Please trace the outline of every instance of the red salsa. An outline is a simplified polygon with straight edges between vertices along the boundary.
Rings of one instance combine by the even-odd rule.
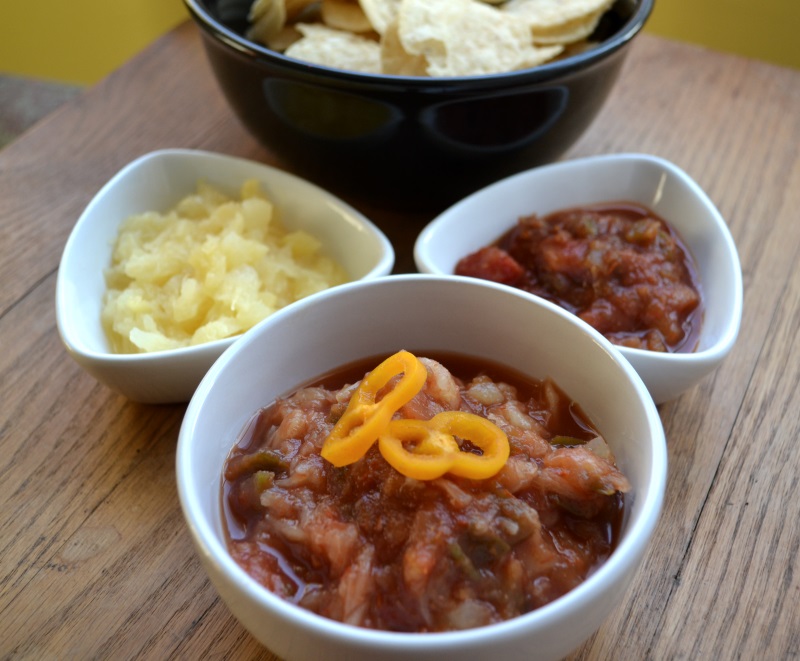
[[[337,468],[320,456],[321,448],[362,377],[378,360],[354,364],[265,407],[253,417],[226,461],[222,497],[230,553],[250,575],[277,595],[323,616],[362,627],[399,632],[433,632],[471,628],[506,620],[547,604],[580,584],[606,560],[617,544],[623,513],[623,494],[630,490],[629,482],[616,466],[609,448],[578,407],[552,381],[532,381],[504,367],[458,355],[428,353],[436,359],[421,358],[428,375],[422,389],[396,413],[397,418],[428,420],[442,411],[462,411],[486,417],[506,433],[511,450],[507,462],[493,478],[476,480],[447,475],[430,480],[409,479],[390,466],[375,446],[352,464]]]
[[[704,310],[693,260],[678,236],[666,222],[648,209],[632,203],[609,203],[559,211],[546,216],[532,215],[524,217],[495,243],[460,259],[455,274],[486,279],[516,287],[549,300],[574,313],[617,345],[665,352],[694,351]]]

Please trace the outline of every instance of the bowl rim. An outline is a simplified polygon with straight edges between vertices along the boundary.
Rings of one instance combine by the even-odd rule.
[[[632,0],[638,3],[627,21],[610,37],[589,50],[562,59],[515,71],[471,76],[435,77],[406,76],[349,71],[306,62],[278,53],[239,34],[212,16],[207,10],[203,0],[182,0],[195,22],[212,38],[244,56],[256,61],[274,61],[297,73],[317,76],[333,82],[342,82],[380,84],[389,88],[402,87],[406,92],[410,89],[428,90],[457,86],[461,89],[481,89],[536,82],[545,82],[589,67],[618,50],[631,41],[644,26],[652,12],[655,0]]]
[[[435,271],[421,268],[421,264],[431,265],[431,261],[425,249],[430,237],[437,234],[444,218],[470,205],[474,200],[495,189],[510,185],[515,181],[528,179],[543,171],[556,172],[586,165],[596,167],[615,162],[636,164],[643,163],[652,164],[668,172],[685,185],[707,210],[712,225],[724,244],[726,255],[730,261],[732,279],[729,283],[732,301],[728,322],[713,344],[696,351],[661,353],[643,349],[620,346],[615,347],[624,355],[644,357],[653,362],[677,364],[690,364],[715,361],[726,355],[735,344],[741,327],[743,312],[743,279],[740,259],[736,245],[727,223],[709,196],[687,172],[674,163],[657,155],[635,152],[620,152],[622,153],[599,154],[563,160],[538,166],[516,173],[492,183],[466,196],[438,214],[418,234],[413,250],[415,265],[423,272],[445,274],[437,266]],[[541,297],[523,291],[528,296],[537,300]],[[465,277],[450,274],[451,277]]]
[[[648,448],[652,458],[646,470],[649,488],[636,496],[642,510],[608,559],[579,585],[552,602],[533,611],[501,622],[466,630],[421,634],[368,629],[332,620],[284,600],[256,581],[235,562],[195,497],[198,482],[189,470],[191,464],[190,441],[202,410],[207,404],[207,397],[218,375],[237,354],[259,340],[260,330],[268,324],[278,322],[286,315],[299,313],[302,305],[313,305],[318,297],[346,295],[347,290],[379,286],[381,281],[418,283],[424,281],[454,283],[453,277],[434,274],[410,273],[374,280],[353,282],[307,297],[291,310],[280,311],[260,324],[220,358],[207,373],[188,404],[179,433],[176,454],[176,473],[178,494],[185,521],[196,546],[206,561],[211,563],[244,593],[264,606],[279,618],[311,629],[317,634],[346,641],[353,644],[372,645],[379,649],[394,649],[399,644],[409,651],[443,649],[455,643],[462,645],[481,642],[508,634],[518,635],[524,628],[543,630],[562,619],[564,611],[580,604],[582,600],[598,598],[609,584],[618,584],[627,575],[630,561],[642,558],[660,518],[666,491],[668,464],[666,436],[657,408],[640,376],[601,334],[560,307],[543,299],[536,299],[536,305],[580,328],[604,350],[631,381],[640,397],[647,426],[651,431]],[[472,286],[493,289],[503,295],[523,298],[520,292],[496,283],[472,279]]]
[[[251,159],[208,150],[187,148],[163,148],[144,153],[125,164],[100,187],[83,209],[74,224],[65,242],[60,259],[56,284],[55,303],[57,328],[63,344],[71,354],[96,363],[100,362],[111,365],[141,364],[158,363],[166,359],[181,359],[200,353],[218,354],[239,339],[243,334],[194,345],[143,353],[116,353],[111,350],[99,351],[79,341],[70,330],[73,325],[64,321],[68,312],[65,306],[66,289],[68,281],[64,265],[75,251],[80,229],[88,223],[95,209],[102,204],[104,199],[134,172],[144,167],[152,167],[160,161],[177,158],[199,162],[235,163],[254,169],[253,176],[257,177],[262,172],[286,181],[291,181],[318,194],[329,203],[333,203],[358,221],[359,225],[373,236],[380,247],[380,252],[371,270],[354,281],[361,281],[383,276],[391,272],[396,259],[393,245],[387,236],[370,218],[334,193],[316,183],[283,169]]]

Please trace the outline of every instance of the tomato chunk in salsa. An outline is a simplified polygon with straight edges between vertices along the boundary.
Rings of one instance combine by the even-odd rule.
[[[632,203],[611,203],[559,211],[545,216],[533,214],[522,218],[496,242],[462,258],[454,273],[507,284],[550,300],[580,317],[617,345],[663,352],[695,350],[702,317],[702,300],[693,259],[673,229],[662,219],[648,209]]]
[[[351,365],[258,411],[229,455],[225,466],[222,497],[230,554],[253,578],[278,595],[323,616],[362,627],[401,632],[435,632],[476,627],[512,618],[547,604],[580,584],[608,558],[618,539],[629,482],[617,467],[608,446],[577,406],[551,381],[532,381],[504,367],[458,355],[429,353],[436,358],[421,358],[427,372],[426,384],[395,416],[427,420],[442,411],[459,410],[487,417],[507,434],[512,454],[497,476],[479,481],[447,475],[428,481],[409,479],[391,467],[374,446],[357,462],[337,468],[320,457],[320,449],[362,377],[378,360]]]

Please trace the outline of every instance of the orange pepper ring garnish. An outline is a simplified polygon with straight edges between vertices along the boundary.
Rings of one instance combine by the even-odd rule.
[[[380,452],[386,461],[401,474],[419,480],[431,480],[440,477],[451,469],[460,450],[454,436],[438,430],[427,421],[414,419],[392,420],[378,439]],[[404,444],[415,444],[412,450],[407,449]]]
[[[322,457],[337,467],[353,463],[364,455],[389,423],[393,415],[422,389],[427,379],[427,370],[418,358],[407,351],[399,351],[386,359],[364,377],[351,398],[345,411],[325,440],[321,452]],[[392,379],[402,373],[400,380],[377,402],[377,395]]]
[[[386,461],[404,475],[421,480],[434,479],[448,472],[458,476],[474,479],[486,479],[496,474],[506,462],[510,453],[508,438],[502,430],[489,420],[478,415],[460,411],[444,411],[427,421],[411,420],[392,420],[379,438],[379,448]],[[455,438],[462,438],[481,450],[481,454],[461,450]],[[404,443],[417,443],[411,450],[405,448]]]

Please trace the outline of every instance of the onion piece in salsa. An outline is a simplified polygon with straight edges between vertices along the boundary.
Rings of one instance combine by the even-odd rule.
[[[616,465],[608,445],[580,409],[551,380],[531,380],[503,366],[454,354],[430,352],[422,361],[428,374],[420,391],[397,411],[395,419],[429,420],[443,411],[460,411],[486,417],[506,433],[511,454],[499,472],[489,479],[469,479],[449,474],[425,481],[408,478],[390,466],[374,444],[358,461],[337,468],[320,456],[321,448],[365,374],[380,361],[380,357],[347,366],[257,411],[231,452],[225,466],[222,498],[230,554],[252,577],[279,596],[323,616],[357,626],[399,632],[433,632],[473,628],[513,618],[547,604],[580,584],[607,559],[617,544],[629,482]]]
[[[662,352],[691,352],[696,348],[703,312],[702,295],[693,258],[672,227],[649,209],[635,203],[619,202],[566,209],[543,216],[533,214],[522,218],[496,242],[462,258],[456,265],[455,274],[491,280],[515,287],[549,300],[577,315],[617,345]]]

